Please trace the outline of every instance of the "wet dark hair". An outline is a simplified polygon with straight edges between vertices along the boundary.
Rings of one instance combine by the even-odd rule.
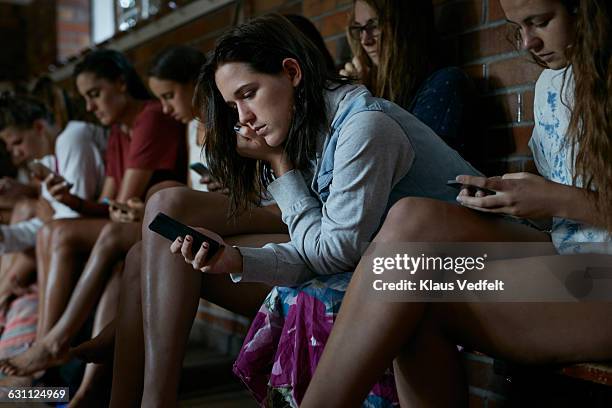
[[[283,70],[283,59],[294,58],[302,69],[302,79],[294,92],[294,112],[284,148],[288,158],[298,170],[307,168],[315,157],[318,135],[329,130],[329,121],[324,94],[325,90],[333,89],[349,81],[333,71],[328,70],[321,52],[299,30],[280,14],[270,14],[232,28],[218,39],[214,52],[202,71],[196,87],[195,101],[207,131],[205,150],[211,172],[230,192],[230,213],[235,216],[250,204],[259,202],[267,185],[274,179],[269,163],[239,156],[236,150],[236,135],[233,128],[238,120],[237,112],[227,105],[216,85],[215,74],[218,68],[227,63],[246,63],[254,72],[271,75],[279,75]]]
[[[319,31],[313,23],[307,18],[301,15],[293,14],[287,14],[283,16],[286,18],[319,49],[325,60],[327,68],[332,71],[336,69],[334,61]]]
[[[199,73],[206,60],[205,54],[195,48],[187,46],[174,46],[164,50],[157,55],[152,62],[148,72],[149,76],[158,78],[164,80],[170,80],[185,84],[196,81]]]
[[[92,73],[98,77],[113,81],[120,79],[125,81],[128,93],[134,98],[140,100],[145,100],[152,99],[152,97],[133,66],[123,54],[117,51],[108,49],[98,49],[87,54],[82,61],[77,64],[74,69],[73,76],[75,79],[80,74],[85,72]]]
[[[0,96],[0,131],[10,127],[14,127],[18,129],[23,130],[32,128],[35,121],[41,119],[46,121],[51,124],[53,123],[50,113],[43,103],[30,97],[24,96],[15,96],[5,93]]]

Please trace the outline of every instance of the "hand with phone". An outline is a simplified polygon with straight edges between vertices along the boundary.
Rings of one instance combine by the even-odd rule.
[[[43,180],[43,184],[51,196],[58,201],[72,208],[76,205],[79,198],[70,193],[70,189],[74,186],[62,177],[50,171]]]
[[[201,176],[200,183],[206,185],[209,192],[219,192],[223,194],[229,194],[229,189],[222,186],[222,184],[212,177],[209,169],[203,163],[197,162],[198,163],[193,163],[189,166],[191,170],[195,171],[197,173]]]
[[[201,228],[192,228],[160,212],[151,223],[149,229],[172,241],[170,251],[174,254],[180,254],[188,264],[197,270],[208,273],[242,273],[242,256],[236,248],[226,245],[221,236],[212,231]]]
[[[144,212],[144,203],[138,198],[129,198],[126,203],[122,203],[112,200],[109,201],[109,214],[112,221],[124,223],[137,222],[141,222]]]
[[[499,177],[484,177],[460,175],[455,180],[468,188],[463,188],[456,199],[462,205],[483,212],[506,214],[522,218],[542,219],[556,216],[555,201],[552,197],[556,197],[563,186],[537,175],[529,173],[510,173]]]

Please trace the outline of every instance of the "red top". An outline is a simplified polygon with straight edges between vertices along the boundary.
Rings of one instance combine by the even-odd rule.
[[[154,170],[153,175],[148,187],[160,181],[169,180],[186,181],[187,156],[185,138],[186,129],[184,125],[163,113],[161,103],[157,101],[146,101],[142,110],[135,119],[132,129],[132,137],[122,131],[120,125],[114,125],[111,129],[106,154],[106,176],[114,178],[118,191],[126,170],[130,168],[139,169]]]

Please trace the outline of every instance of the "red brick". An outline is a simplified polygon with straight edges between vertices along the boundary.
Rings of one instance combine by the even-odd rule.
[[[489,2],[488,5],[488,12],[487,21],[490,22],[501,20],[505,20],[505,15],[501,6],[499,0],[486,0]]]
[[[510,40],[511,29],[506,23],[504,25],[483,30],[473,32],[465,34],[459,37],[460,46],[459,51],[460,62],[464,64],[478,58],[514,51],[515,48]]]
[[[534,121],[534,91],[527,91],[522,94],[522,116],[521,121]]]
[[[523,84],[534,84],[539,76],[543,68],[534,63],[527,55],[489,64],[488,71],[489,85],[491,89],[500,88]]]
[[[83,33],[89,34],[90,30],[90,28],[88,24],[77,23],[73,23],[62,21],[58,23],[58,34],[63,31]]]
[[[340,34],[344,33],[347,25],[349,16],[348,12],[344,11],[342,11],[329,15],[318,21],[317,20],[317,25],[323,37],[327,37],[333,35]]]
[[[348,5],[352,3],[352,0],[303,0],[302,5],[302,11],[304,16],[311,17],[315,17]]]
[[[477,26],[482,22],[482,0],[462,0],[458,2],[448,3],[435,8],[435,20],[438,31],[442,34],[446,34],[458,32]]]
[[[277,8],[282,6],[285,0],[252,0],[252,9],[255,15],[259,15],[270,12]]]

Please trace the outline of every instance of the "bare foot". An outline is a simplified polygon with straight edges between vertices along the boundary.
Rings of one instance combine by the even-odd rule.
[[[28,376],[51,367],[61,365],[69,360],[68,349],[53,352],[50,348],[43,343],[35,342],[28,350],[16,356],[0,361],[0,371],[9,376]]]
[[[77,358],[86,362],[99,364],[112,362],[114,351],[114,331],[104,330],[97,336],[89,340],[84,342],[73,348],[71,348],[69,353],[71,357]]]

